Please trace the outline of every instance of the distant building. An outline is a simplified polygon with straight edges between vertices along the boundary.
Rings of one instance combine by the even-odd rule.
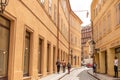
[[[83,59],[91,57],[90,56],[90,51],[91,53],[90,48],[90,44],[89,43],[92,38],[92,27],[89,25],[90,26],[82,27],[81,34],[81,42],[82,48],[81,46],[82,50],[81,48],[82,52],[81,50],[82,55],[82,59],[85,58]]]

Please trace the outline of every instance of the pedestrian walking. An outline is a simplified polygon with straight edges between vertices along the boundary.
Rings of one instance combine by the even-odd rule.
[[[60,71],[60,64],[61,64],[59,60],[59,58],[56,63],[57,67],[57,71],[58,75]]]
[[[68,74],[70,74],[71,65],[69,61],[67,65],[68,70]]]
[[[95,74],[96,73],[96,69],[97,65],[94,61],[93,64],[93,73]]]
[[[118,77],[118,58],[116,56],[114,59],[114,77]]]
[[[66,62],[63,60],[62,62],[63,72],[64,74],[66,66]]]

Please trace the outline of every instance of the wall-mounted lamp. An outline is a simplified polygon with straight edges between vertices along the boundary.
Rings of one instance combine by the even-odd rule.
[[[0,14],[4,12],[6,5],[7,7],[8,1],[8,0],[0,0]]]

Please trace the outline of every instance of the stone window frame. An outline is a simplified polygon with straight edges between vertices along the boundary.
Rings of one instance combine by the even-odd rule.
[[[48,0],[48,12],[49,16],[52,16],[52,0]]]
[[[23,67],[23,79],[30,78],[30,76],[32,72],[32,68],[33,64],[32,66],[33,55],[32,57],[33,53],[33,40],[34,30],[28,26],[26,25],[25,24],[24,31],[24,46],[23,50],[24,48],[23,55],[23,65],[22,63]],[[26,32],[29,32],[30,34],[30,45],[29,58],[29,64],[28,62],[29,66],[28,69],[29,67],[28,71],[29,70],[27,74],[24,74],[24,60],[25,48],[26,50],[25,46]]]
[[[120,2],[118,2],[115,6],[115,15],[116,25],[119,25],[120,23],[120,14],[119,16],[120,12]]]
[[[10,24],[11,26],[10,20],[9,20],[6,18],[2,16],[0,16],[0,21],[3,23],[0,23],[0,27],[6,30],[9,30],[9,34],[8,37],[9,35],[8,40],[9,38],[8,43],[8,50],[0,50],[0,54],[3,54],[3,57],[6,53],[7,54],[7,58],[5,57],[4,57],[7,62],[5,64],[3,60],[2,59],[3,65],[0,67],[5,66],[4,68],[6,68],[5,71],[5,75],[4,73],[1,77],[0,75],[0,79],[3,78],[7,79],[6,78],[8,77],[8,73],[9,63],[9,59],[10,51],[9,53],[10,41],[10,35],[11,31],[10,27],[11,29]],[[7,24],[6,25],[6,23],[7,23]]]
[[[41,4],[44,5],[45,1],[46,0],[40,0]]]
[[[39,46],[38,49],[38,75],[42,75],[42,70],[43,58],[44,53],[42,52],[44,52],[43,47],[44,49],[44,38],[40,36],[38,40],[39,44],[37,45]],[[40,42],[41,40],[41,44]],[[39,53],[40,51],[40,55]],[[40,60],[40,61],[39,62],[39,60]]]
[[[47,66],[46,64],[47,73],[51,72],[50,71],[50,66],[49,68],[51,60],[51,55],[50,57],[51,53],[51,42],[49,41],[47,41],[47,53],[46,60]]]
[[[57,26],[57,8],[55,4],[54,5],[54,22]]]

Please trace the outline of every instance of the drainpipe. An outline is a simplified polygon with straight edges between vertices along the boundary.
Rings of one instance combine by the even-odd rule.
[[[58,0],[57,5],[58,6],[57,13],[57,17],[58,17],[57,22],[58,26],[57,24],[57,59],[59,59],[59,54],[58,56],[59,50],[59,0]]]
[[[69,47],[68,52],[69,50],[68,55],[68,62],[70,62],[71,64],[72,66],[72,59],[71,56],[72,56],[71,53],[71,46],[70,37],[71,39],[70,34],[70,26],[71,28],[70,23],[70,16],[71,10],[69,10],[69,14],[67,15],[69,15],[68,22],[69,31],[68,32],[68,37]],[[71,61],[70,61],[70,60],[71,60]]]

